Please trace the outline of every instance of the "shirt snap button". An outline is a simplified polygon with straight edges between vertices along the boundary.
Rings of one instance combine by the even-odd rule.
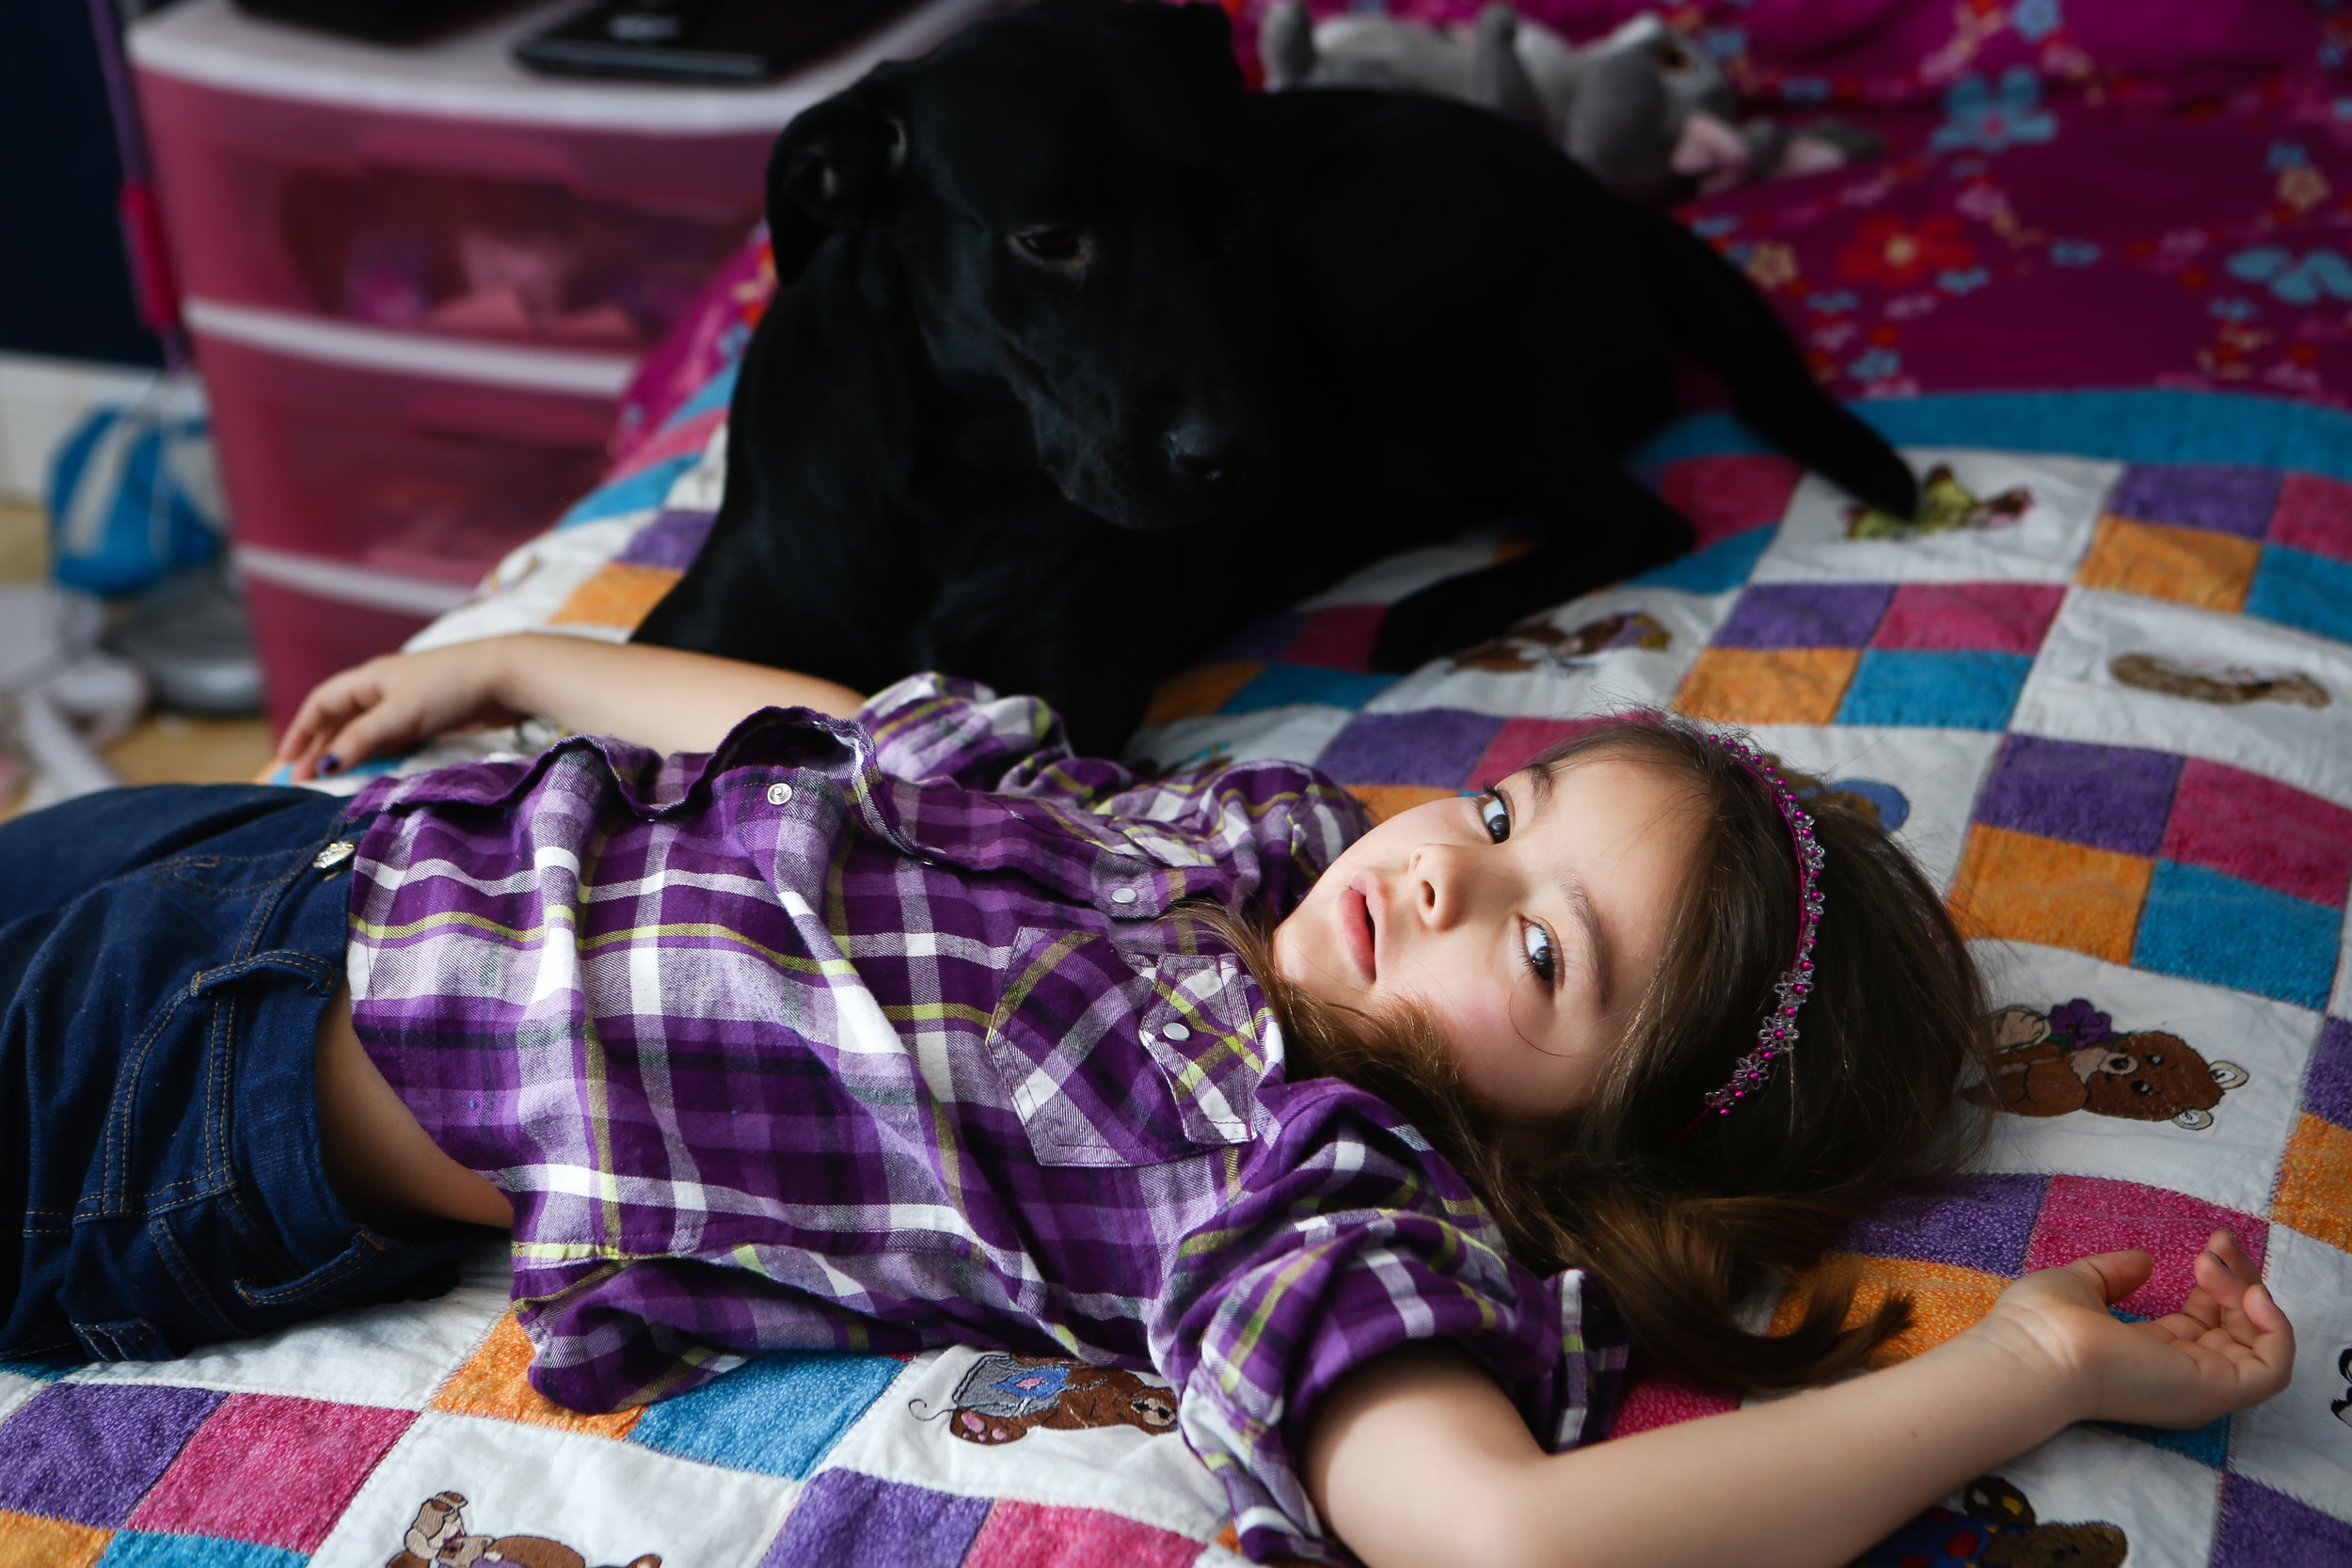
[[[352,841],[340,841],[327,846],[318,852],[311,863],[314,868],[323,871],[331,871],[350,859],[355,852],[356,847]]]
[[[1122,906],[1136,903],[1138,896],[1136,891],[1132,888],[1121,887],[1112,892],[1110,895],[1112,901]]]
[[[1168,1040],[1179,1042],[1188,1038],[1191,1032],[1188,1027],[1180,1022],[1169,1022],[1162,1027],[1161,1033]]]
[[[789,802],[793,795],[793,788],[789,784],[778,783],[770,785],[766,792],[767,800],[771,805],[781,806]]]

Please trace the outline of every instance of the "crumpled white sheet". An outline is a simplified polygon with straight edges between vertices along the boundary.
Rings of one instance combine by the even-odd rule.
[[[107,625],[103,603],[94,595],[46,584],[0,585],[0,763],[9,774],[27,769],[31,775],[20,806],[31,810],[120,783],[98,749],[128,730],[147,708],[148,684],[135,666],[99,646]],[[0,773],[0,799],[15,780]]]

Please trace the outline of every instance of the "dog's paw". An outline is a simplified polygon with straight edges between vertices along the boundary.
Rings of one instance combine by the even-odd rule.
[[[1382,621],[1371,657],[1374,670],[1393,673],[1410,672],[1430,660],[1481,642],[1515,619],[1507,586],[1480,573],[1441,580],[1391,604]]]

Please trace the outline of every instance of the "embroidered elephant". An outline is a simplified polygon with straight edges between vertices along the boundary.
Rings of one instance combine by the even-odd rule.
[[[586,1568],[586,1559],[577,1550],[550,1539],[526,1535],[492,1536],[466,1532],[463,1512],[469,1500],[456,1491],[445,1491],[426,1499],[403,1538],[403,1549],[389,1559],[385,1568],[474,1568],[474,1564],[513,1564],[516,1568]],[[626,1568],[660,1568],[661,1557],[648,1553],[633,1559]]]
[[[2042,1524],[2023,1492],[2004,1478],[1987,1475],[1973,1481],[1963,1490],[1962,1512],[1932,1508],[1851,1562],[1850,1568],[2121,1568],[2128,1553],[2128,1541],[2121,1528],[2104,1521],[2059,1524]]]
[[[2144,1121],[2169,1120],[2193,1132],[2211,1127],[2224,1094],[2249,1082],[2247,1070],[2230,1061],[2210,1062],[2177,1035],[2151,1030],[2117,1036],[2108,1015],[2079,997],[2045,1015],[2023,1006],[2007,1007],[1994,1018],[1994,1054],[1986,1082],[1971,1091],[1972,1100],[2017,1116],[2045,1117],[2087,1110],[2094,1114]]]
[[[1069,1432],[1125,1425],[1153,1434],[1173,1430],[1176,1417],[1175,1398],[1171,1389],[1147,1383],[1131,1370],[993,1352],[981,1354],[960,1381],[946,1412],[948,1430],[961,1440],[987,1447],[1017,1441],[1037,1428]],[[917,1411],[917,1419],[939,1418]]]

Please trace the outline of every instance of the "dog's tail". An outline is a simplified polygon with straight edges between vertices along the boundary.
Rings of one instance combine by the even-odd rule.
[[[1644,260],[1659,290],[1661,312],[1676,346],[1724,377],[1731,389],[1736,414],[1753,429],[1873,507],[1907,518],[1918,503],[1918,482],[1882,436],[1829,396],[1807,370],[1786,328],[1747,279],[1708,245],[1665,214],[1638,207],[1630,210]]]

